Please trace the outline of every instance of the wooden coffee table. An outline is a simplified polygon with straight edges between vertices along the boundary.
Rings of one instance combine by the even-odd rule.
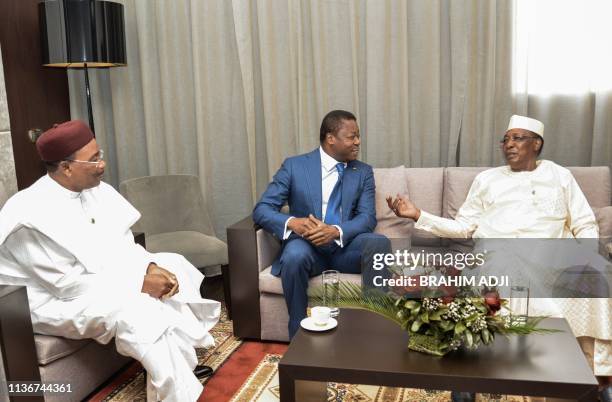
[[[582,401],[597,401],[597,382],[582,352],[565,319],[549,318],[541,322],[542,327],[559,329],[564,332],[542,335],[536,334],[520,337],[497,337],[493,345],[473,351],[459,350],[440,358],[412,351],[407,348],[408,337],[406,332],[394,323],[378,315],[367,311],[351,309],[341,309],[338,327],[328,332],[319,333],[308,332],[302,329],[296,334],[279,364],[280,402],[297,401],[325,401],[326,382],[333,382],[504,394],[566,398]]]

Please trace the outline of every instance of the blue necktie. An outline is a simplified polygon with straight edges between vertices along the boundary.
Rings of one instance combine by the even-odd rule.
[[[337,225],[341,223],[341,204],[342,182],[343,175],[345,167],[343,163],[339,163],[335,166],[338,172],[338,179],[333,189],[328,202],[324,222],[331,225]]]

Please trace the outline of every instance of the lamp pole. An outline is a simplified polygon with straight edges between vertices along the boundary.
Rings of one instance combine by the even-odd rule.
[[[84,69],[86,89],[87,106],[89,122],[89,126],[95,137],[95,133],[94,122],[92,107],[90,88],[88,70],[87,63],[84,63]]]

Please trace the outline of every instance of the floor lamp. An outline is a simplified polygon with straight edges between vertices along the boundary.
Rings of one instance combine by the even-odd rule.
[[[86,88],[87,108],[90,128],[95,133],[91,100],[88,68],[107,68],[121,66],[126,66],[124,15],[123,5],[112,1],[90,0],[48,0],[38,3],[40,28],[42,37],[43,65],[48,67],[79,68],[84,70]]]

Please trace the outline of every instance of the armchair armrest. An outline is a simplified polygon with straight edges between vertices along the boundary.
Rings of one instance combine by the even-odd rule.
[[[28,300],[25,286],[0,286],[0,345],[6,381],[40,381],[40,375]],[[44,401],[43,396],[30,396],[30,401]]]
[[[281,243],[279,239],[262,228],[257,227],[256,230],[257,254],[258,260],[258,268],[260,272],[267,268],[273,263],[281,249]]]
[[[250,216],[227,228],[227,241],[228,247],[232,314],[234,333],[237,337],[261,339],[260,293],[259,288],[259,273],[271,265],[280,251],[281,243],[278,239],[255,224]]]
[[[250,338],[259,339],[261,332],[259,293],[259,263],[258,259],[256,227],[250,215],[227,228],[228,257],[229,263],[232,312],[234,335],[241,338]]]

